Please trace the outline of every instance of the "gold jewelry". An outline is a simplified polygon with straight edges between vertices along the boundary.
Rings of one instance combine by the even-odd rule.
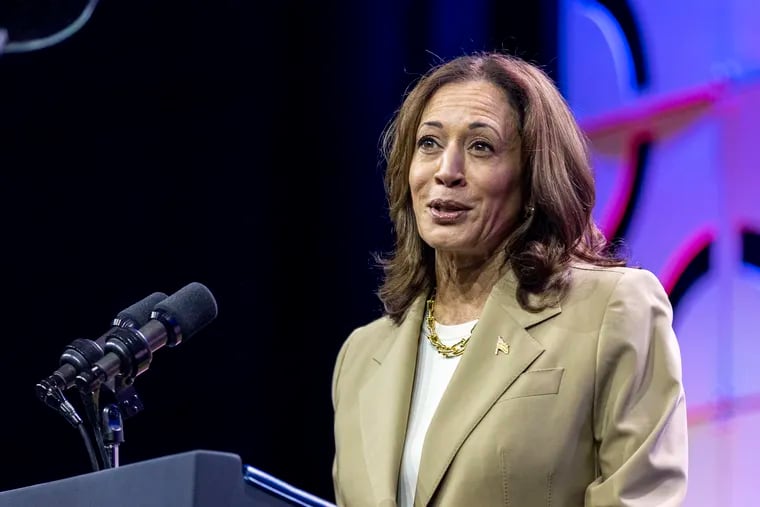
[[[498,355],[499,350],[500,351],[506,355],[510,354],[510,348],[509,344],[505,342],[502,336],[498,336],[497,338],[497,342],[496,347],[494,353],[494,355]]]
[[[475,327],[473,325],[470,335],[462,339],[450,346],[443,344],[435,331],[435,319],[434,315],[435,299],[434,295],[429,299],[427,301],[427,315],[426,320],[429,333],[428,334],[428,339],[438,352],[445,357],[450,358],[462,355]]]

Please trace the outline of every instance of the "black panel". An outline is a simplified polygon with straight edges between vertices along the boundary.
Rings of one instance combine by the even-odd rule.
[[[624,240],[635,214],[642,197],[642,189],[644,184],[651,146],[650,142],[641,142],[635,148],[635,158],[632,162],[633,170],[631,189],[625,207],[624,211],[619,223],[611,237],[616,241]]]
[[[670,299],[674,309],[674,313],[677,313],[677,307],[683,297],[699,278],[706,274],[710,268],[710,256],[712,244],[708,244],[695,255],[685,268],[674,285],[670,293]]]
[[[636,82],[640,88],[645,88],[649,82],[649,75],[647,57],[642,38],[640,28],[633,12],[628,2],[624,0],[599,0],[600,4],[607,8],[620,25],[631,50],[633,59]]]
[[[745,263],[760,267],[760,233],[749,231],[742,231],[742,259]]]

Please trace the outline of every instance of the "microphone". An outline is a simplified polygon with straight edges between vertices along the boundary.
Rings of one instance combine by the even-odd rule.
[[[73,382],[82,390],[94,390],[100,385],[109,381],[117,375],[121,375],[124,383],[128,383],[149,368],[153,353],[164,346],[175,347],[198,332],[216,318],[218,311],[216,300],[208,288],[201,283],[192,282],[156,304],[150,316],[150,320],[140,327],[114,327],[106,338],[104,347],[105,354],[93,363],[91,368],[81,370]]]
[[[167,298],[167,295],[161,292],[155,292],[119,312],[111,323],[113,328],[94,341],[86,339],[76,339],[64,349],[59,361],[60,367],[50,376],[38,384],[38,396],[46,394],[40,392],[40,384],[48,383],[62,390],[66,390],[72,386],[77,375],[80,371],[91,368],[94,363],[105,355],[104,346],[108,337],[116,328],[130,328],[139,327],[147,323],[156,304]]]
[[[113,320],[111,330],[94,341],[86,339],[76,339],[64,349],[59,362],[60,366],[53,374],[36,384],[36,392],[39,399],[52,408],[62,413],[75,427],[81,420],[61,392],[73,386],[76,376],[80,371],[91,368],[93,364],[105,355],[104,346],[108,337],[116,328],[132,328],[144,325],[150,319],[152,307],[168,297],[164,293],[156,292],[119,312]]]

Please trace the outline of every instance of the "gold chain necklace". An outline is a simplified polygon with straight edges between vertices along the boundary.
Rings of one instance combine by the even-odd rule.
[[[428,339],[440,354],[448,358],[456,357],[462,355],[475,327],[473,325],[470,335],[462,339],[450,346],[443,344],[435,331],[435,319],[434,315],[435,299],[434,295],[426,301],[427,307],[427,315],[426,319],[428,331]]]

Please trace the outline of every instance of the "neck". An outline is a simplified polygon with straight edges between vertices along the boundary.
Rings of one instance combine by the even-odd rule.
[[[435,313],[436,319],[439,323],[452,325],[475,320],[479,318],[486,301],[493,287],[505,272],[503,259],[492,257],[483,262],[459,263],[436,259],[436,294]]]

